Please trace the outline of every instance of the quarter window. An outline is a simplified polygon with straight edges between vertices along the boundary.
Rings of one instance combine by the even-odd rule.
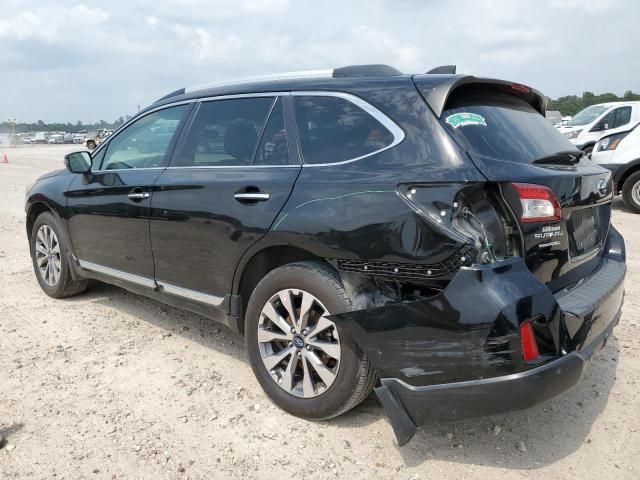
[[[333,163],[354,159],[367,155],[387,147],[393,143],[395,137],[382,123],[358,106],[343,98],[328,96],[296,96],[294,100],[296,120],[298,128],[304,161],[306,164]]]
[[[188,108],[188,105],[181,105],[157,111],[144,116],[127,127],[116,136],[109,140],[102,162],[102,170],[143,168],[162,167],[166,165],[170,154],[169,147],[178,127]],[[97,160],[103,153],[99,153],[96,158]]]
[[[249,98],[219,100],[206,102],[200,105],[175,165],[180,166],[233,166],[250,165],[261,133],[274,100],[272,96]]]

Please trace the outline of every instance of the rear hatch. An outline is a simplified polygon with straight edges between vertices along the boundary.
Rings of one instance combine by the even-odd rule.
[[[451,91],[444,103],[440,118],[443,127],[468,154],[478,168],[490,182],[495,182],[511,212],[515,228],[520,232],[521,252],[532,272],[554,292],[574,285],[589,274],[599,265],[601,248],[606,238],[610,223],[612,191],[611,175],[608,171],[590,162],[541,115],[529,89],[521,85],[502,84],[477,82],[463,85]],[[526,199],[530,195],[547,195],[552,204],[557,200],[555,215],[528,215],[522,210],[529,205]],[[419,79],[415,79],[417,88],[421,87]],[[533,209],[541,205],[534,200]]]

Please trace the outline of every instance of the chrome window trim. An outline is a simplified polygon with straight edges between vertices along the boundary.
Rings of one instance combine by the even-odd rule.
[[[270,92],[257,92],[251,93],[229,94],[216,96],[204,97],[197,98],[197,101],[204,102],[208,102],[222,100],[229,100],[246,98],[267,97],[290,96],[293,92],[285,91],[272,91]]]
[[[112,268],[79,259],[78,262],[81,268],[86,270],[104,274],[112,277],[121,279],[135,284],[144,286],[152,289],[156,287],[156,282],[152,279]]]
[[[182,166],[166,167],[167,170],[196,169],[200,169],[204,170],[209,169],[227,169],[250,168],[294,168],[299,169],[303,165],[297,164],[299,165],[235,165],[213,166],[209,165],[197,166]]]
[[[97,170],[90,172],[93,174],[99,174],[115,172],[130,172],[134,171],[153,170],[163,170],[167,168],[168,167],[142,167],[138,168],[117,169]]]
[[[392,133],[394,140],[388,146],[355,158],[336,162],[309,164],[304,163],[296,165],[258,165],[218,166],[188,166],[146,167],[131,169],[95,170],[95,173],[152,169],[208,169],[231,168],[277,168],[324,167],[351,163],[377,154],[396,146],[406,138],[405,131],[384,113],[358,96],[348,93],[336,91],[301,90],[299,91],[278,91],[232,94],[207,97],[201,97],[173,102],[156,107],[144,113],[144,115],[134,117],[124,124],[110,136],[108,141],[102,143],[92,154],[92,158],[103,148],[107,146],[111,139],[136,120],[159,110],[185,104],[197,102],[205,102],[234,99],[258,97],[297,96],[324,96],[341,98],[350,102],[362,109],[376,119]]]
[[[303,163],[302,167],[320,167],[347,164],[372,156],[394,147],[403,141],[406,136],[405,131],[385,114],[381,111],[361,98],[349,93],[333,91],[292,91],[291,96],[325,96],[341,98],[352,103],[360,108],[377,120],[392,133],[394,140],[388,146],[358,157],[351,159],[335,162],[311,164],[304,163],[304,152],[302,152]]]
[[[163,291],[167,293],[186,298],[202,303],[205,303],[217,307],[221,307],[224,302],[224,298],[208,294],[198,291],[178,286],[162,281],[156,281],[158,287]]]

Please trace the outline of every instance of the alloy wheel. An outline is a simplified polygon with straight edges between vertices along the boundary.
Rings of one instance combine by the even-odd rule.
[[[633,185],[631,192],[631,195],[633,200],[636,204],[636,205],[640,206],[640,180]]]
[[[340,341],[336,325],[326,318],[330,314],[321,302],[310,293],[296,289],[286,289],[278,292],[270,298],[263,308],[260,315],[257,336],[261,358],[271,377],[279,386],[292,395],[304,398],[311,398],[323,394],[333,383],[340,367],[341,351]]]
[[[46,284],[52,287],[56,285],[60,278],[62,268],[61,259],[60,246],[56,234],[50,226],[45,224],[40,227],[36,235],[35,248],[36,261],[39,273]]]

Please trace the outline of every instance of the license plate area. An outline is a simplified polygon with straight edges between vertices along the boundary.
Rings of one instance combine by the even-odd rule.
[[[575,260],[589,253],[593,250],[601,246],[602,240],[599,217],[599,211],[592,207],[578,210],[571,213],[567,223],[571,259]]]

